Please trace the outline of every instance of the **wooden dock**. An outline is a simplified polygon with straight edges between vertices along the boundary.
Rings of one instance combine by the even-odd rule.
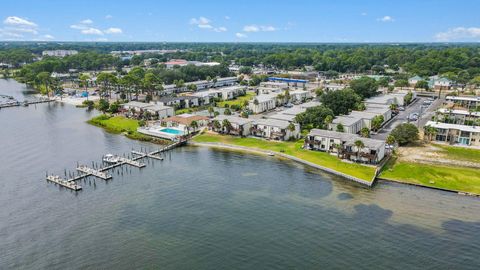
[[[147,167],[145,163],[140,162],[140,160],[146,158],[150,158],[158,160],[163,160],[160,154],[170,150],[185,143],[187,140],[181,140],[167,146],[163,148],[150,152],[146,151],[139,151],[131,150],[133,157],[131,158],[117,156],[118,162],[112,164],[104,167],[95,169],[84,165],[77,165],[76,171],[80,172],[76,175],[74,174],[69,174],[69,178],[67,178],[67,172],[65,171],[65,179],[57,175],[48,175],[48,172],[46,177],[47,181],[52,182],[69,189],[76,191],[83,189],[81,186],[76,184],[76,181],[83,179],[88,176],[92,176],[106,180],[112,179],[112,175],[108,174],[107,171],[114,168],[125,165],[133,166],[138,168],[142,168]]]
[[[5,108],[16,107],[23,106],[27,106],[35,104],[46,103],[57,101],[54,99],[46,99],[44,100],[26,101],[20,102],[22,101],[15,101],[17,100],[8,103],[0,104],[0,109]]]
[[[78,171],[84,173],[83,177],[85,177],[91,175],[100,178],[104,180],[108,180],[112,178],[112,175],[109,174],[103,171],[90,168],[84,165],[81,165],[76,168],[77,170]]]
[[[79,185],[78,185],[75,183],[64,179],[59,176],[55,175],[49,175],[45,178],[49,181],[57,184],[61,186],[72,190],[77,191],[81,190],[83,188]]]

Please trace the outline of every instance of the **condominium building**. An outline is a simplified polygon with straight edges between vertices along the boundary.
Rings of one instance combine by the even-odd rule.
[[[295,139],[299,138],[300,132],[300,126],[297,124],[282,120],[270,119],[259,119],[254,121],[251,130],[251,134],[254,136],[276,140],[280,140],[282,141],[291,139]]]
[[[456,144],[460,145],[471,146],[480,146],[480,127],[476,126],[470,126],[437,122],[429,121],[425,124],[436,129],[436,134],[432,139],[438,142],[442,142],[454,145]]]
[[[317,129],[312,129],[305,139],[304,148],[308,149],[321,151],[335,154],[340,158],[362,163],[377,164],[385,157],[385,141],[359,137],[358,135],[332,131]],[[356,143],[357,141],[361,141],[364,147],[358,147]]]

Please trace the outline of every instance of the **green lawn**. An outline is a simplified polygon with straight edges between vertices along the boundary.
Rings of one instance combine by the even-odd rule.
[[[475,162],[479,162],[480,164],[480,150],[461,147],[450,146],[437,144],[434,144],[435,147],[441,148],[443,153],[450,159],[455,159],[459,160]]]
[[[243,105],[244,101],[248,101],[252,99],[255,95],[255,93],[251,92],[247,92],[246,95],[238,97],[236,99],[225,101],[217,102],[217,106],[224,108],[228,103],[228,106],[236,105],[242,107],[243,107]]]
[[[392,159],[385,167],[380,176],[381,178],[390,179],[402,182],[422,185],[424,186],[440,188],[458,191],[480,194],[480,174],[478,169],[470,168],[441,166],[425,164],[413,163],[398,161]]]
[[[142,134],[136,131],[139,126],[139,122],[138,120],[126,118],[122,116],[118,116],[100,115],[89,120],[88,123],[97,126],[104,128],[108,132],[117,134],[121,133],[125,133],[128,138],[136,140],[152,142],[161,144],[165,144],[169,143],[168,141],[156,138]]]
[[[280,152],[326,167],[330,168],[339,172],[344,173],[371,182],[375,172],[375,168],[358,164],[342,162],[340,159],[327,153],[302,149],[303,141],[291,142],[274,142],[251,138],[242,138],[224,135],[208,134],[202,134],[194,138],[194,142],[205,143],[221,143],[265,150],[276,152]]]

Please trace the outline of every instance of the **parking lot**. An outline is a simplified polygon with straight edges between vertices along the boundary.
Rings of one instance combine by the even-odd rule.
[[[434,114],[436,109],[443,103],[442,99],[436,99],[427,107],[422,107],[423,103],[429,98],[423,97],[417,97],[415,101],[408,106],[391,120],[377,133],[371,135],[372,138],[381,140],[385,140],[388,135],[394,128],[400,124],[409,122],[414,124],[420,128],[424,126],[427,121],[431,119]],[[414,121],[409,120],[409,116],[410,116],[416,113],[418,114],[418,120]]]

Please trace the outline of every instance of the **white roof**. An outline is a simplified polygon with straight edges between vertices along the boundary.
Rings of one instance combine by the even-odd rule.
[[[459,110],[451,109],[441,108],[437,111],[441,113],[446,113],[462,115],[470,115],[478,117],[480,117],[480,112],[470,112],[466,110]]]
[[[473,97],[457,96],[447,96],[446,99],[448,100],[452,100],[469,101],[480,101],[480,97]]]
[[[278,127],[282,129],[284,129],[288,127],[290,123],[288,121],[273,119],[258,119],[254,121],[254,124],[261,125],[271,126]]]
[[[338,124],[340,123],[345,126],[350,126],[355,124],[362,120],[361,119],[361,118],[346,116],[337,116],[332,122],[332,124]]]
[[[291,115],[279,113],[272,115],[267,118],[281,120],[292,122],[290,121],[294,121],[294,120],[296,116],[297,115]]]
[[[306,108],[303,108],[299,106],[295,106],[295,107],[290,108],[282,111],[280,112],[281,114],[290,115],[297,115],[306,111]]]
[[[253,122],[253,120],[251,119],[228,115],[219,115],[213,119],[217,120],[221,122],[226,119],[231,123],[233,124],[242,125]]]
[[[446,129],[453,129],[462,131],[471,132],[480,133],[480,127],[476,126],[470,126],[454,124],[443,123],[431,121],[426,122],[426,126],[431,126],[435,128]]]

